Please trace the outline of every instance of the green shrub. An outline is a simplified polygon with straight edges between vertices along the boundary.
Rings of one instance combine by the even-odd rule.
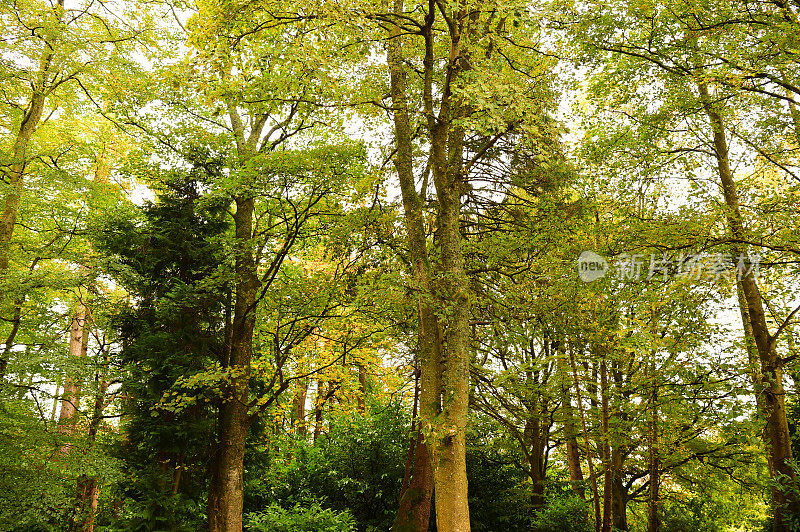
[[[404,462],[407,449],[408,418],[400,405],[391,405],[373,415],[334,419],[330,421],[330,432],[321,436],[315,444],[296,440],[288,449],[274,449],[268,460],[257,461],[258,457],[253,453],[245,457],[247,470],[245,496],[245,512],[260,512],[274,504],[284,508],[307,507],[314,501],[337,512],[346,511],[355,518],[360,530],[372,528],[381,531],[390,529],[396,512],[404,471]]]
[[[719,523],[715,522],[711,514],[713,507],[707,499],[698,496],[679,501],[665,501],[660,511],[661,527],[661,532],[682,532],[688,530],[695,532],[718,532],[721,528]]]
[[[592,532],[595,528],[590,519],[590,513],[587,501],[574,496],[551,499],[546,506],[537,512],[532,523],[532,531],[537,532],[561,532],[565,531],[576,532]]]
[[[530,521],[533,510],[530,497],[530,487],[525,482],[525,475],[507,454],[503,454],[488,446],[471,445],[468,449],[466,458],[469,483],[468,491],[471,528],[472,532],[528,532],[530,528]]]
[[[356,524],[353,517],[348,511],[336,512],[330,509],[324,509],[316,502],[307,507],[295,506],[290,511],[275,504],[270,505],[265,511],[251,513],[246,516],[246,529],[250,532],[355,532]]]

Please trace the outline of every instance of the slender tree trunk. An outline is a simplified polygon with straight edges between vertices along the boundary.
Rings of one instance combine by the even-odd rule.
[[[611,496],[612,502],[612,525],[615,530],[626,531],[629,529],[627,519],[627,490],[624,485],[623,478],[624,452],[620,446],[616,446],[612,448],[611,458],[612,470],[612,479],[611,486],[612,492]]]
[[[613,478],[613,469],[609,437],[609,428],[610,416],[608,399],[609,387],[608,389],[607,367],[605,357],[600,360],[601,397],[601,418],[602,446],[604,470],[603,509],[601,532],[611,532],[612,528]]]
[[[585,411],[583,404],[576,363],[573,350],[574,346],[568,345],[571,368],[572,369],[578,407],[584,438],[584,442],[586,449],[586,457],[592,488],[596,532],[600,532],[602,519],[599,492],[597,481],[597,476],[593,464],[591,448],[587,427]]]
[[[73,435],[75,430],[83,383],[81,379],[71,376],[68,371],[64,378],[64,389],[61,401],[57,427],[60,433],[69,436]],[[88,337],[89,329],[87,325],[87,309],[83,304],[79,304],[72,317],[70,329],[69,350],[70,360],[74,362],[85,358],[88,348]],[[62,453],[68,453],[71,445],[68,441],[62,448]]]
[[[77,501],[75,510],[76,514],[70,527],[70,532],[93,532],[96,513],[97,513],[99,494],[99,487],[94,476],[81,475],[78,479],[77,484]]]
[[[294,405],[293,414],[295,419],[297,435],[304,439],[306,438],[307,432],[307,426],[305,418],[305,407],[308,389],[308,382],[304,379],[303,381],[298,383],[298,387],[294,399]]]
[[[75,517],[72,521],[71,530],[78,532],[93,532],[98,509],[99,495],[99,487],[96,476],[82,475],[77,480],[77,493]],[[103,417],[103,412],[106,402],[106,397],[108,385],[104,370],[95,374],[95,381],[98,387],[94,403],[88,432],[89,450],[94,447]],[[106,355],[105,361],[107,365],[108,359]]]
[[[20,327],[22,306],[22,300],[17,300],[15,303],[14,313],[11,319],[12,326],[9,334],[5,342],[2,354],[0,356],[0,387],[7,373],[8,362],[12,349],[15,344],[15,339]],[[0,278],[2,275],[2,270],[0,270]]]
[[[658,445],[658,388],[655,382],[655,371],[653,371],[652,376],[651,411],[649,442],[649,477],[650,485],[648,503],[648,532],[658,532],[660,527],[659,510],[659,483],[660,485],[659,471],[660,463]]]
[[[614,530],[628,530],[627,513],[628,491],[624,483],[624,468],[625,462],[631,447],[616,440],[611,448],[612,485],[612,525]],[[625,379],[619,368],[619,361],[613,361],[609,370],[617,389],[617,397],[625,401],[630,401],[631,392],[625,389]],[[613,409],[621,422],[627,425],[630,421],[629,414],[614,404],[609,411]],[[613,388],[606,387],[607,395],[611,396]]]
[[[215,452],[212,456],[210,466],[210,472],[209,491],[207,503],[208,526],[210,532],[217,532],[221,530],[220,515],[220,511],[219,506],[221,493],[223,489],[221,485],[221,479],[219,463],[219,459],[216,454],[216,447]],[[218,428],[218,439],[221,432],[221,428]]]
[[[362,363],[358,365],[359,393],[357,406],[358,412],[363,413],[366,411],[367,379],[366,366]]]
[[[565,426],[565,431],[567,431],[566,450],[567,459],[572,489],[581,499],[585,499],[584,478],[580,463],[579,447],[574,427],[571,423],[569,426]]]
[[[77,532],[93,532],[98,509],[100,488],[97,477],[90,475],[82,475],[77,482],[77,517],[72,521],[73,529]],[[109,356],[106,351],[103,361],[103,369],[95,373],[95,383],[97,387],[88,433],[89,451],[94,448],[103,417],[103,411],[106,404],[106,396],[108,388],[107,371]],[[103,138],[104,145],[96,155],[93,181],[97,184],[104,185],[108,184],[112,166],[112,162],[107,154],[108,144],[112,144],[115,136],[112,132],[109,136]],[[81,343],[81,356],[85,357],[87,353],[89,328],[84,322],[90,317],[88,310],[83,304],[84,323]],[[56,385],[56,395],[60,384],[61,380],[60,375]],[[80,266],[86,269],[86,264]],[[73,339],[71,338],[71,352]]]
[[[9,268],[10,259],[9,254],[9,247],[20,206],[23,189],[23,180],[28,158],[27,153],[30,141],[42,118],[52,74],[51,70],[55,51],[54,42],[45,39],[37,76],[33,83],[32,92],[26,109],[24,113],[11,150],[11,164],[6,174],[9,185],[3,201],[4,205],[2,220],[0,224],[0,276]],[[52,10],[57,22],[62,20],[64,9],[64,0],[59,0]]]
[[[433,473],[428,447],[418,430],[413,459],[412,474],[408,487],[404,492],[399,504],[398,513],[391,529],[395,532],[421,532],[428,531],[431,513],[431,503],[433,491]]]
[[[212,469],[208,500],[208,524],[210,532],[242,532],[243,523],[244,457],[246,439],[253,418],[248,411],[253,336],[256,319],[257,292],[261,286],[253,244],[255,194],[247,185],[234,198],[236,209],[234,214],[235,246],[234,275],[235,279],[235,298],[227,352],[223,358],[229,375],[228,383],[223,390],[224,396],[218,415],[218,439]],[[245,169],[257,154],[268,115],[250,117],[248,132],[239,110],[239,103],[232,94],[223,97],[227,110],[239,165]],[[220,80],[226,84],[232,70],[229,51],[222,42],[217,50]],[[279,260],[270,267],[279,268]]]
[[[418,405],[419,397],[419,371],[415,368],[414,375],[414,394],[412,408],[412,414],[410,431],[409,446],[404,468],[404,475],[399,499],[402,500],[410,483],[412,468],[412,464],[414,460],[417,442],[422,440],[422,435],[417,426]]]
[[[428,431],[431,421],[440,411],[440,350],[438,322],[432,306],[430,272],[427,250],[427,242],[423,214],[423,201],[416,189],[413,173],[413,153],[412,134],[406,90],[406,75],[399,27],[392,25],[387,47],[396,148],[394,163],[399,179],[403,202],[405,225],[411,258],[414,287],[418,292],[417,300],[418,324],[418,365],[420,369],[420,390],[419,403],[421,422],[420,433]],[[431,461],[431,451],[425,438],[416,442],[412,477],[408,488],[401,498],[397,515],[393,525],[393,532],[427,532],[429,523],[431,503],[434,486],[434,473]],[[393,12],[399,14],[403,12],[403,0],[394,0]]]
[[[321,380],[317,380],[317,394],[315,402],[314,419],[314,423],[313,442],[316,443],[320,435],[323,427],[323,410],[325,403],[327,400],[327,395],[324,391],[325,383]]]
[[[558,353],[557,360],[560,377],[560,388],[563,423],[563,429],[566,451],[566,458],[569,471],[572,490],[581,498],[585,500],[584,478],[580,463],[580,458],[579,447],[577,439],[578,432],[575,426],[575,418],[574,411],[569,394],[568,371],[566,365],[565,353],[562,347]]]
[[[28,160],[28,146],[41,120],[53,77],[52,69],[56,46],[55,38],[45,38],[37,75],[32,84],[32,90],[28,104],[23,114],[11,151],[11,159],[6,171],[2,171],[2,179],[8,183],[2,202],[3,206],[2,220],[0,218],[0,281],[4,278],[10,266],[11,242],[23,194],[25,172]],[[21,303],[17,301],[11,333],[5,342],[5,348],[0,356],[0,382],[5,378],[11,349],[19,327]],[[53,7],[53,14],[56,21],[61,22],[64,12],[64,0],[58,0]],[[5,294],[0,293],[0,303],[4,303]]]
[[[55,391],[53,397],[53,406],[51,411],[50,420],[53,421],[56,419],[56,415],[58,410],[59,399],[58,399],[61,388],[61,381],[62,377],[60,373],[57,377]]]
[[[745,270],[741,273],[740,285],[761,367],[761,382],[755,393],[761,396],[767,428],[765,444],[773,470],[773,476],[780,475],[792,484],[796,483],[796,474],[791,466],[792,452],[785,406],[785,392],[783,386],[783,364],[775,347],[776,337],[769,334],[762,298],[749,259],[744,261]],[[707,82],[702,78],[698,83],[700,100],[709,119],[713,134],[713,142],[719,178],[725,202],[727,223],[735,245],[731,247],[735,255],[746,257],[746,247],[740,243],[747,240],[743,217],[740,210],[738,194],[730,165],[728,147],[723,118],[710,96]],[[792,494],[796,491],[790,488],[786,490],[775,488],[772,493],[772,504],[776,530],[780,531],[789,530],[790,522],[784,515],[797,515],[800,511],[800,501]]]
[[[409,449],[398,511],[393,527],[394,532],[428,531],[431,512],[431,496],[433,489],[433,473],[429,453],[419,426],[415,428],[419,394],[419,384],[415,388],[411,433],[413,434],[409,442]]]
[[[794,99],[794,92],[787,90],[786,92],[786,96],[788,100],[788,104],[794,128],[795,135],[798,140],[800,140],[800,112]]]
[[[259,284],[256,274],[255,261],[251,247],[254,201],[253,197],[237,197],[234,219],[237,246],[235,263],[236,277],[236,297],[231,335],[230,360],[227,369],[230,373],[230,385],[224,390],[225,398],[220,407],[218,437],[208,503],[209,527],[210,532],[241,532],[243,524],[244,456],[246,438],[251,421],[248,411],[250,367],[255,316],[256,294]]]
[[[743,334],[748,363],[748,374],[750,377],[754,392],[757,409],[757,415],[761,424],[761,435],[762,439],[765,443],[769,441],[769,436],[764,417],[766,413],[766,407],[764,403],[764,396],[760,393],[762,377],[758,351],[754,338],[746,301],[741,286],[741,282],[737,282],[737,294],[741,319],[743,327]],[[771,477],[775,476],[775,471],[772,459],[772,454],[768,452],[767,457],[768,467]]]
[[[172,484],[171,493],[173,496],[177,494],[179,490],[182,474],[184,467],[185,455],[179,455],[175,469]]]

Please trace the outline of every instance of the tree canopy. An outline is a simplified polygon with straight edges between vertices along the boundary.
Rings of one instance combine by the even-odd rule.
[[[0,3],[0,462],[0,531],[365,531],[800,531],[800,425],[798,327],[800,320],[800,60],[800,3],[783,1],[659,2],[404,0],[124,2],[26,0]]]

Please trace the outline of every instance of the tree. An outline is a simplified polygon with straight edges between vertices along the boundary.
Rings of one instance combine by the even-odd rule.
[[[386,44],[396,153],[394,161],[402,193],[406,229],[419,311],[419,355],[421,375],[420,415],[425,443],[417,446],[412,489],[406,492],[407,502],[402,501],[395,530],[424,530],[431,487],[430,472],[424,454],[429,455],[436,498],[437,528],[444,530],[469,530],[465,446],[469,388],[470,305],[472,298],[464,262],[462,223],[462,197],[471,190],[470,177],[490,149],[513,129],[525,130],[532,115],[545,107],[536,79],[546,66],[515,57],[516,39],[528,39],[517,27],[528,28],[527,12],[515,5],[501,5],[488,9],[446,2],[430,2],[407,10],[403,2],[395,2],[387,13],[372,15],[387,26]],[[429,176],[435,188],[435,236],[432,248],[428,248],[424,214]],[[415,181],[414,131],[418,126],[424,133],[419,140],[423,148],[424,169],[421,192]],[[409,84],[408,61],[421,61],[421,72],[415,83]],[[510,96],[515,90],[520,98],[512,102]]]
[[[656,151],[664,155],[681,154],[680,163],[699,164],[699,155],[704,154],[712,161],[724,206],[720,213],[727,227],[726,234],[717,241],[734,259],[743,261],[739,282],[741,286],[743,326],[758,356],[761,376],[753,385],[767,427],[764,437],[773,475],[792,480],[795,476],[790,463],[792,459],[783,398],[785,394],[781,358],[777,353],[776,343],[797,310],[788,310],[784,319],[777,320],[771,333],[763,299],[750,256],[754,246],[761,246],[741,208],[740,187],[732,170],[730,138],[736,138],[746,157],[765,158],[783,170],[786,179],[793,174],[767,151],[759,149],[754,139],[763,125],[756,117],[762,109],[775,108],[773,98],[786,99],[774,89],[781,81],[765,72],[775,68],[783,71],[790,91],[794,65],[780,53],[767,56],[750,53],[774,45],[778,34],[790,20],[785,9],[777,5],[764,6],[752,12],[743,4],[731,2],[711,10],[689,11],[688,6],[676,4],[662,14],[653,9],[625,10],[626,30],[615,35],[616,22],[603,16],[586,23],[591,45],[608,53],[614,70],[628,79],[634,76],[632,68],[646,67],[658,80],[649,86],[664,99],[657,113],[647,113],[641,129],[659,136]],[[781,512],[796,513],[797,505],[790,490],[775,489],[772,502],[778,527],[788,527]],[[733,101],[747,114],[746,123],[753,125],[754,134],[727,122]],[[689,125],[689,130],[700,134],[700,145],[691,137],[668,133],[679,120]],[[783,244],[780,231],[775,243],[766,243],[763,249],[794,253]],[[619,91],[623,99],[636,103],[641,97],[631,91]],[[693,119],[699,110],[705,115],[705,124]],[[752,50],[739,45],[744,41],[754,43]],[[782,110],[787,119],[791,117],[791,108]],[[725,32],[714,32],[713,28],[725,28]],[[790,119],[782,126],[792,128]]]
[[[208,500],[209,529],[214,530],[241,530],[243,503],[243,462],[248,429],[256,415],[270,407],[298,376],[284,376],[283,369],[292,349],[315,329],[292,316],[287,323],[277,322],[274,345],[253,344],[259,316],[284,272],[287,257],[298,252],[320,226],[318,220],[341,211],[349,179],[361,177],[363,153],[357,144],[343,143],[332,145],[316,141],[310,130],[319,124],[316,107],[307,101],[321,89],[306,75],[303,61],[284,57],[298,37],[267,13],[261,21],[250,12],[232,13],[213,3],[203,4],[188,24],[191,55],[153,79],[154,89],[164,91],[164,109],[178,121],[167,136],[154,121],[129,113],[122,121],[140,128],[175,155],[194,164],[205,164],[189,149],[199,144],[204,150],[219,155],[222,164],[214,170],[209,196],[229,203],[234,232],[229,246],[233,256],[230,320],[215,379],[221,391],[217,443],[212,460],[213,470]],[[273,373],[265,376],[261,393],[254,399],[251,394],[254,354],[274,357]],[[322,293],[315,317],[322,320],[332,313],[335,304]],[[291,145],[298,134],[312,146]],[[199,104],[197,97],[207,100],[212,108]],[[184,90],[173,94],[173,82]]]
[[[122,44],[137,41],[149,17],[142,17],[135,23],[136,13],[127,12],[112,22],[105,11],[90,2],[67,6],[61,1],[49,3],[35,1],[3,5],[2,12],[4,33],[8,37],[2,42],[4,59],[0,81],[4,97],[0,110],[3,130],[10,133],[3,145],[2,189],[3,214],[0,226],[0,280],[3,284],[0,311],[11,325],[0,360],[0,376],[5,376],[23,312],[21,308],[30,292],[39,283],[32,272],[45,257],[31,258],[27,241],[31,234],[46,233],[47,222],[39,224],[30,221],[31,212],[37,212],[39,200],[48,189],[58,194],[63,189],[73,190],[75,152],[81,143],[58,126],[63,124],[61,113],[83,114],[85,104],[99,98],[99,78],[118,75],[120,66],[128,66],[129,62],[122,60],[130,50]],[[48,258],[57,250],[63,235],[41,237],[42,253]],[[24,221],[25,235],[14,234],[20,216]],[[62,143],[50,143],[48,136],[63,135]],[[39,133],[46,124],[47,135]],[[26,207],[25,200],[33,204]],[[12,237],[21,241],[15,244]]]
[[[115,272],[115,280],[128,291],[128,305],[118,308],[113,321],[118,327],[122,348],[115,362],[121,366],[122,393],[129,398],[123,405],[125,437],[119,453],[130,471],[137,471],[140,481],[132,486],[123,485],[120,491],[127,496],[124,504],[147,508],[150,526],[176,526],[191,523],[192,517],[176,514],[180,506],[169,499],[183,498],[199,502],[205,488],[206,464],[210,456],[217,397],[209,391],[183,388],[180,383],[201,373],[220,358],[224,341],[224,304],[230,288],[226,282],[229,265],[224,256],[224,234],[227,230],[224,205],[218,202],[204,203],[200,190],[210,179],[201,165],[187,173],[149,171],[161,177],[151,185],[160,192],[156,203],[145,206],[140,213],[119,212],[107,216],[95,239],[100,252],[107,256],[107,270]]]

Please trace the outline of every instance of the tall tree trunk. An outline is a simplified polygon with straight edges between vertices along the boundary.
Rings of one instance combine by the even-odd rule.
[[[53,397],[53,406],[51,411],[50,420],[55,421],[58,410],[59,400],[58,398],[61,390],[61,384],[62,376],[59,372],[56,379],[56,385]]]
[[[403,491],[399,504],[398,512],[392,527],[393,532],[426,532],[429,528],[431,512],[431,503],[433,491],[433,479],[434,475],[428,449],[419,429],[418,430],[413,455],[412,473],[407,489]]]
[[[14,347],[16,335],[18,334],[21,321],[22,303],[23,303],[22,299],[18,299],[14,305],[14,313],[11,319],[12,326],[9,334],[6,339],[2,353],[0,356],[0,385],[1,387],[6,376],[9,358],[13,347]],[[0,270],[0,277],[2,277],[2,270]],[[0,297],[0,303],[2,303],[2,297]]]
[[[81,475],[77,482],[77,513],[72,525],[75,532],[93,532],[98,509],[100,488],[97,477],[92,475]],[[104,356],[102,369],[95,373],[95,383],[97,387],[88,433],[89,450],[94,448],[106,404],[106,396],[108,388],[107,371],[109,360],[108,351]],[[103,136],[103,145],[96,154],[93,181],[97,184],[108,185],[113,159],[108,156],[108,147],[113,143],[116,136],[115,132],[109,132],[108,136]],[[85,357],[87,353],[89,328],[84,322],[81,344],[81,356]],[[84,321],[90,317],[87,309],[83,305]],[[60,375],[55,385],[57,394],[60,383]],[[81,267],[85,269],[86,265],[82,263]]]
[[[616,437],[611,453],[612,481],[612,525],[614,530],[628,530],[627,513],[628,490],[624,482],[624,465],[631,448],[628,444],[622,442],[620,437]],[[619,398],[624,402],[630,401],[631,393],[630,389],[626,389],[624,376],[620,368],[619,361],[613,360],[609,370],[616,388],[615,403],[611,408],[615,413],[615,415],[624,426],[629,426],[630,417],[626,411],[618,406]],[[607,388],[607,394],[612,394],[612,389]]]
[[[328,396],[326,392],[324,392],[325,383],[321,380],[317,379],[317,393],[315,401],[314,418],[314,423],[313,442],[316,443],[321,433],[323,426],[323,409]]]
[[[0,281],[4,278],[10,266],[11,243],[22,198],[24,186],[24,177],[28,160],[28,149],[30,142],[40,123],[47,98],[51,89],[50,85],[54,78],[52,70],[56,47],[55,37],[43,38],[44,44],[36,77],[32,83],[32,90],[28,104],[24,112],[11,149],[11,160],[2,178],[8,184],[3,199],[3,212],[0,221]],[[0,356],[0,384],[6,375],[10,352],[19,327],[22,301],[18,300],[15,305],[14,317],[10,320],[13,324],[11,332],[5,343],[5,348]],[[64,11],[64,0],[57,0],[52,11],[56,22],[62,22]],[[4,294],[0,292],[0,306],[4,306]]]
[[[396,147],[395,163],[400,182],[415,285],[420,292],[418,300],[420,319],[421,421],[434,472],[435,498],[437,528],[443,532],[470,531],[466,469],[466,431],[469,391],[470,298],[461,244],[461,198],[467,186],[463,159],[465,130],[457,121],[466,116],[468,110],[453,93],[453,86],[470,67],[468,46],[463,41],[465,29],[476,26],[479,12],[465,4],[450,12],[431,0],[428,4],[421,30],[425,48],[422,96],[429,146],[428,161],[436,192],[437,202],[435,245],[437,249],[436,275],[432,274],[428,259],[422,212],[422,199],[416,191],[413,177],[412,132],[408,109],[401,29],[396,25],[391,26],[387,47]],[[434,25],[438,13],[447,20],[446,35],[449,39],[449,51],[442,83],[434,89],[433,77],[437,69]],[[402,0],[394,0],[392,11],[398,19],[405,14]],[[439,99],[438,112],[434,108],[434,93]]]
[[[412,134],[406,90],[406,75],[399,27],[392,25],[390,31],[390,37],[387,43],[387,56],[389,67],[396,149],[394,164],[398,175],[403,203],[405,225],[412,265],[412,276],[417,293],[418,341],[418,365],[420,369],[420,390],[419,403],[421,423],[420,433],[429,433],[430,421],[439,413],[441,384],[440,379],[440,348],[438,323],[431,301],[431,285],[426,234],[423,213],[423,200],[417,192],[413,174],[413,153]],[[431,461],[431,451],[425,438],[416,442],[413,471],[410,484],[400,501],[398,512],[393,525],[393,532],[427,532],[429,524],[431,503],[434,486],[434,473]],[[393,12],[399,14],[403,12],[403,0],[394,0]]]
[[[546,475],[544,455],[547,436],[542,434],[541,421],[538,417],[536,418],[527,420],[524,432],[524,437],[528,462],[529,476],[532,482],[531,497],[531,503],[534,508],[543,508],[545,501],[545,481]]]
[[[477,11],[468,11],[466,6],[454,15],[447,27],[450,40],[450,48],[440,103],[438,118],[433,115],[430,105],[426,105],[431,155],[430,162],[438,205],[436,236],[439,242],[439,274],[436,290],[441,311],[446,317],[443,321],[442,378],[442,413],[433,420],[432,459],[434,464],[436,520],[438,529],[443,532],[462,532],[470,530],[466,465],[466,431],[468,408],[471,329],[469,325],[470,300],[467,276],[464,267],[461,229],[461,198],[467,186],[463,163],[465,129],[455,121],[466,115],[468,110],[452,95],[452,85],[469,67],[466,45],[461,42],[466,28],[477,16]],[[430,77],[433,71],[433,19],[425,26],[426,50],[424,65],[426,80],[425,91],[427,101],[432,91]]]
[[[774,476],[780,475],[792,484],[796,482],[795,470],[789,465],[793,459],[784,399],[786,395],[783,386],[783,363],[777,353],[775,346],[776,337],[769,333],[762,299],[751,263],[748,258],[744,263],[745,268],[741,275],[740,283],[753,337],[759,357],[762,378],[755,392],[762,397],[766,428],[766,445]],[[726,207],[726,216],[729,230],[734,243],[731,248],[735,255],[746,257],[746,247],[740,243],[748,240],[739,204],[738,193],[730,165],[728,146],[722,114],[718,110],[709,93],[707,81],[702,79],[697,82],[701,103],[710,123],[713,134],[713,141],[718,173]],[[800,503],[791,488],[786,490],[775,487],[772,492],[772,507],[777,531],[789,530],[790,520],[783,516],[800,514]]]
[[[79,407],[83,382],[78,378],[71,376],[68,371],[64,378],[64,388],[61,401],[57,427],[59,432],[65,435],[73,435],[77,421],[77,414]],[[85,357],[88,349],[88,337],[89,329],[87,325],[87,309],[83,304],[79,304],[72,316],[70,329],[69,350],[70,359],[73,363]],[[67,453],[72,445],[68,441],[62,449],[62,453]]]
[[[419,380],[420,372],[417,370],[415,377],[415,391],[412,415],[411,437],[409,441],[409,449],[406,461],[405,472],[401,490],[399,508],[392,530],[396,532],[403,532],[428,531],[431,509],[431,496],[433,489],[433,473],[429,453],[421,431],[421,427],[417,426],[417,419],[419,395]]]
[[[417,425],[418,406],[419,398],[419,371],[415,368],[414,375],[414,393],[412,409],[412,413],[409,442],[409,447],[404,468],[404,475],[399,499],[402,500],[406,491],[409,487],[417,443],[422,440],[422,435]]]
[[[611,532],[612,528],[613,478],[613,469],[609,437],[609,425],[610,417],[608,397],[609,391],[607,373],[607,367],[605,357],[600,360],[601,400],[601,417],[602,447],[604,470],[603,509],[601,532]]]
[[[294,401],[293,416],[295,421],[297,434],[303,439],[305,439],[307,432],[307,426],[305,418],[306,415],[305,410],[306,401],[308,389],[308,381],[305,379],[298,383],[298,387],[295,394]]]
[[[748,372],[754,392],[759,420],[763,424],[761,428],[761,437],[764,442],[769,442],[769,436],[764,418],[766,411],[766,407],[764,403],[764,397],[759,391],[761,388],[762,377],[758,351],[755,342],[752,328],[748,312],[747,303],[741,286],[741,282],[737,282],[737,294],[739,307],[743,328],[744,345],[747,356],[748,364]],[[767,459],[770,475],[774,477],[775,473],[772,458],[772,454],[767,451]]]
[[[584,478],[580,463],[580,456],[577,438],[578,432],[575,426],[575,416],[569,393],[568,370],[562,343],[561,348],[557,350],[557,361],[560,380],[560,390],[561,408],[563,419],[563,433],[565,442],[567,463],[570,475],[571,488],[581,499],[585,499]]]
[[[364,363],[360,363],[358,366],[359,392],[357,406],[358,412],[363,413],[366,411],[367,379],[366,367]]]
[[[245,444],[251,420],[248,411],[250,367],[255,316],[256,294],[259,284],[256,274],[255,260],[251,246],[254,197],[236,197],[236,211],[234,219],[237,248],[235,261],[236,281],[236,297],[232,327],[229,364],[226,369],[230,374],[230,383],[224,391],[225,399],[220,406],[217,444],[208,501],[209,528],[210,532],[242,532],[243,521],[244,457]]]
[[[70,532],[93,532],[99,497],[99,487],[95,476],[81,475],[77,481],[77,501],[75,510],[76,514],[70,527]]]
[[[652,378],[651,407],[651,412],[649,442],[649,479],[650,485],[648,503],[648,532],[658,532],[660,527],[659,510],[659,483],[660,485],[659,471],[660,463],[658,445],[658,388],[655,382],[655,364],[653,364]]]
[[[596,532],[600,532],[602,519],[599,492],[597,481],[597,476],[593,464],[591,447],[587,427],[585,411],[582,398],[576,363],[574,355],[574,346],[570,343],[568,346],[570,362],[572,369],[577,401],[586,451],[586,459],[591,481]]]
[[[466,431],[469,390],[469,345],[471,338],[469,323],[470,301],[461,245],[460,221],[462,182],[460,158],[463,148],[463,131],[450,131],[449,140],[442,125],[438,124],[432,128],[433,172],[438,201],[437,234],[440,240],[442,276],[437,286],[447,318],[443,337],[442,412],[434,421],[433,459],[435,480],[437,528],[443,532],[461,532],[470,530],[467,490],[466,461]]]
[[[71,524],[71,530],[77,532],[93,532],[98,509],[99,495],[99,487],[96,476],[82,475],[77,479],[77,492],[75,516]],[[89,451],[94,447],[103,417],[103,412],[106,402],[106,395],[108,387],[108,381],[105,374],[105,369],[95,374],[95,380],[97,387],[88,433]],[[103,363],[108,364],[107,355]]]
[[[798,140],[800,140],[800,112],[794,99],[794,92],[787,90],[786,92],[786,96],[794,128],[795,135]]]
[[[54,39],[45,38],[37,75],[32,85],[32,91],[28,105],[24,113],[11,150],[11,163],[6,174],[9,185],[5,196],[2,220],[0,224],[0,276],[9,268],[10,259],[9,254],[9,247],[20,206],[23,188],[23,180],[28,158],[27,154],[29,143],[41,120],[51,80],[51,71],[55,50]],[[57,22],[62,21],[64,10],[64,0],[59,0],[53,8],[53,15]]]
[[[612,524],[614,530],[626,531],[629,529],[627,519],[627,499],[628,493],[623,481],[624,448],[620,446],[615,446],[612,450],[611,456],[612,474],[611,488],[612,492],[611,496],[612,504]]]

